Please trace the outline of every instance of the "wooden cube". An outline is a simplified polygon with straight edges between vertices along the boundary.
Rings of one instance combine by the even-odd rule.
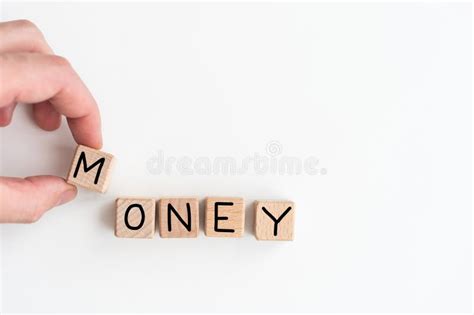
[[[244,229],[245,211],[244,202],[243,198],[231,198],[209,197],[206,199],[205,222],[205,235],[211,237],[242,237]]]
[[[199,232],[199,203],[197,198],[164,198],[159,200],[158,205],[158,211],[159,233],[162,238],[196,238]]]
[[[148,238],[150,239],[154,237],[155,229],[155,199],[127,198],[118,198],[116,201],[116,219],[115,234],[117,237],[130,238]]]
[[[111,170],[114,160],[113,155],[78,144],[67,179],[68,183],[81,186],[88,189],[104,193],[107,189],[109,182]]]
[[[255,204],[255,235],[258,240],[294,240],[294,218],[295,214],[294,203],[290,201],[257,201]]]

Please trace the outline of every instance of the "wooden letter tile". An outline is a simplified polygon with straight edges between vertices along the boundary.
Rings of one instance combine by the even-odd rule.
[[[78,144],[67,179],[68,183],[81,186],[88,189],[104,193],[107,189],[110,177],[110,171],[114,161],[113,155]]]
[[[117,237],[136,238],[153,238],[155,230],[155,199],[125,198],[118,198],[116,201],[116,219],[115,234]]]
[[[158,216],[159,228],[159,233],[162,238],[193,238],[197,237],[199,230],[199,203],[197,198],[165,198],[159,200]]]
[[[255,235],[258,240],[294,240],[294,203],[289,201],[257,201],[255,204]]]
[[[206,199],[205,222],[205,232],[206,236],[215,237],[242,237],[244,229],[245,211],[244,202],[243,198],[218,198],[210,197]]]

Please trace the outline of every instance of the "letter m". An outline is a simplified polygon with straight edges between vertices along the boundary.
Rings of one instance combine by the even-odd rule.
[[[74,172],[73,177],[76,178],[79,172],[79,170],[82,163],[83,165],[83,169],[84,173],[86,173],[90,171],[97,166],[98,166],[97,172],[95,176],[94,183],[95,184],[97,184],[104,164],[105,162],[105,158],[103,157],[99,159],[93,163],[89,166],[88,167],[85,152],[81,152]]]

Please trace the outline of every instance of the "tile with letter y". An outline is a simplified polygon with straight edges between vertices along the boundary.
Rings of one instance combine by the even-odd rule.
[[[255,201],[255,235],[258,240],[279,240],[281,241],[294,239],[294,231],[295,209],[294,203],[290,201]]]
[[[114,156],[108,153],[91,148],[82,145],[78,145],[75,153],[67,179],[68,183],[76,185],[95,191],[103,193],[107,190],[110,178],[111,169],[114,163]]]

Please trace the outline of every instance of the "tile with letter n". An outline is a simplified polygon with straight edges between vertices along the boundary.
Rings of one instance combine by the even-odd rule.
[[[148,238],[150,239],[154,237],[155,229],[155,199],[127,198],[118,198],[116,201],[116,219],[115,234],[117,237],[130,238]]]
[[[159,233],[162,238],[196,238],[199,232],[199,203],[197,198],[161,198],[158,203],[158,211]]]
[[[279,240],[281,241],[294,239],[294,228],[295,210],[294,203],[290,201],[255,201],[255,235],[258,240]]]
[[[205,220],[205,232],[206,236],[215,237],[242,237],[244,230],[245,210],[243,198],[237,198],[209,197],[206,199]]]
[[[68,183],[81,186],[85,188],[103,193],[107,190],[110,178],[111,169],[114,162],[114,156],[110,154],[91,148],[82,145],[78,145],[71,166],[67,179]]]

